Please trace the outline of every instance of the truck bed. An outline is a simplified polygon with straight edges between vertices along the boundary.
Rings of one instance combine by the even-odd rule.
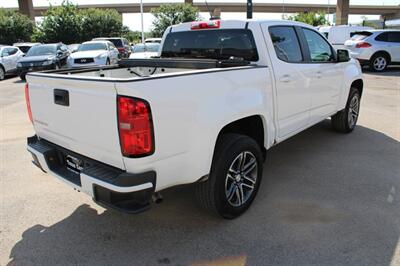
[[[67,75],[74,77],[103,78],[115,80],[116,79],[135,79],[147,77],[154,77],[177,73],[181,74],[194,71],[209,69],[229,68],[232,67],[247,66],[250,64],[248,61],[235,59],[229,60],[196,59],[179,59],[157,58],[152,59],[127,59],[121,60],[117,66],[108,66],[74,69],[58,70],[46,71],[34,74],[36,75],[47,74]]]

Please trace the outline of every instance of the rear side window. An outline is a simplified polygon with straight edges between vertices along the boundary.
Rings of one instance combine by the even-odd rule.
[[[161,57],[199,58],[216,59],[228,59],[233,57],[240,58],[249,61],[257,61],[259,59],[254,39],[251,31],[246,29],[226,29],[224,30],[199,30],[193,31],[173,32],[168,34],[163,45]]]
[[[395,42],[400,43],[400,32],[389,32],[388,35],[388,41],[391,42]]]
[[[272,26],[274,27],[269,27],[269,31],[274,47],[277,57],[281,60],[288,62],[299,62],[303,61],[303,58],[298,38],[294,28],[290,26]]]
[[[374,39],[377,41],[382,41],[387,42],[388,40],[388,34],[389,33],[385,32],[380,34]]]
[[[306,40],[312,62],[330,62],[334,60],[334,55],[332,51],[331,47],[328,43],[321,35],[314,31],[309,29],[303,28],[304,35]]]

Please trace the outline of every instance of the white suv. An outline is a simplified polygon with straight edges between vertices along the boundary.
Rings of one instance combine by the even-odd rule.
[[[368,65],[371,70],[379,72],[385,70],[388,65],[400,64],[400,30],[370,30],[358,32],[352,36],[352,38],[345,42],[345,47],[350,51],[350,55],[358,60],[361,65]]]
[[[6,75],[15,74],[16,74],[17,68],[17,64],[18,60],[22,58],[24,54],[19,49],[19,48],[12,46],[4,46],[0,45],[0,80],[4,79]]]

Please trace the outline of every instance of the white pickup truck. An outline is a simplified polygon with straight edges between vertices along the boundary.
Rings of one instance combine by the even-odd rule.
[[[203,207],[227,219],[235,218],[249,208],[255,197],[262,178],[263,164],[269,148],[329,117],[335,130],[346,133],[353,131],[357,121],[363,87],[362,73],[359,63],[350,58],[346,50],[335,51],[321,34],[306,24],[279,20],[273,21],[223,21],[210,21],[186,23],[169,27],[163,37],[159,58],[121,60],[119,65],[94,68],[59,70],[28,74],[25,92],[28,110],[36,135],[28,139],[28,150],[32,153],[34,164],[76,189],[90,195],[98,204],[133,213],[148,209],[152,202],[160,199],[159,191],[173,186],[195,183],[197,200]]]

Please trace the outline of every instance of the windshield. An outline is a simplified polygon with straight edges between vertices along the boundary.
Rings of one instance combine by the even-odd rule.
[[[202,58],[215,59],[227,59],[235,57],[250,61],[258,61],[258,54],[253,36],[250,30],[244,29],[227,29],[225,30],[206,30],[190,31],[169,33],[166,38],[162,51],[162,57]]]
[[[353,34],[351,38],[351,40],[362,40],[366,38],[371,35],[372,35],[372,33],[367,31],[363,31],[365,32],[355,32],[351,34]]]
[[[135,53],[146,52],[158,52],[160,45],[161,44],[136,44],[133,49],[134,54]]]
[[[123,44],[121,39],[109,39],[107,40],[111,42],[117,47],[123,47]]]
[[[80,45],[78,51],[84,51],[101,50],[107,50],[107,45],[104,43],[84,43]]]
[[[27,56],[32,56],[49,55],[54,55],[56,52],[56,45],[52,44],[54,45],[40,45],[34,46],[30,48],[27,54]]]

